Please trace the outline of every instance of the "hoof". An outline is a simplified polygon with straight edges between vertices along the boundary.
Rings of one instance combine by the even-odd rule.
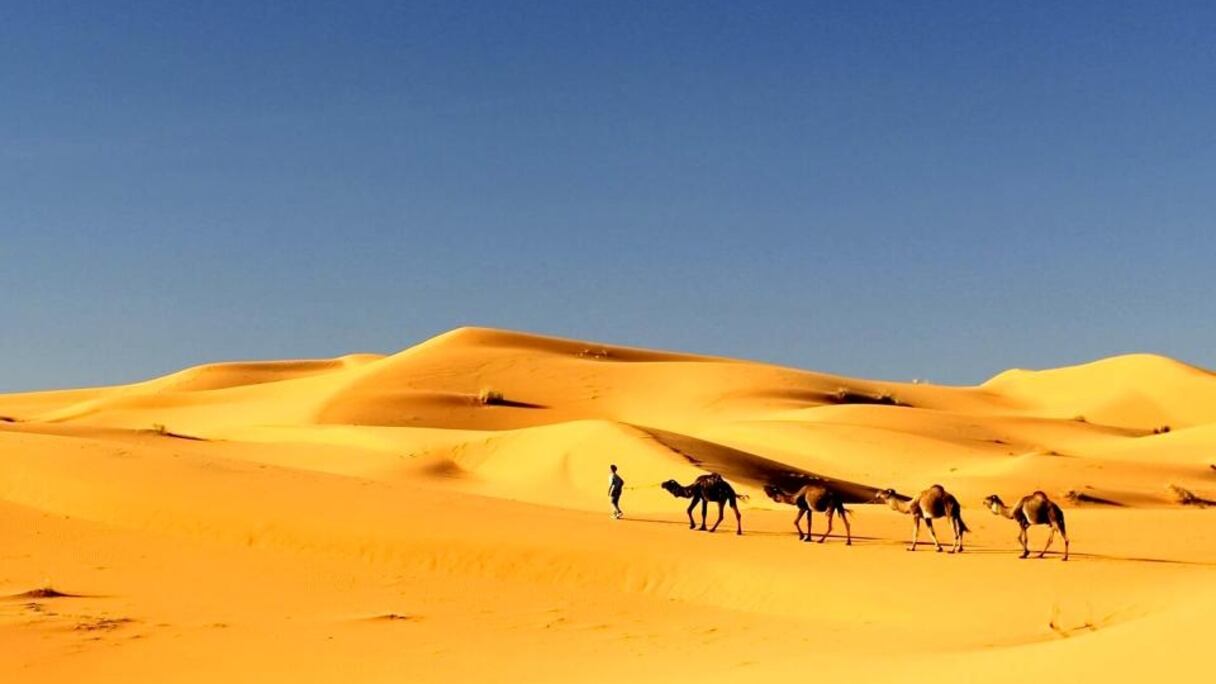
[[[851,540],[847,540],[846,542],[846,546],[851,546]]]
[[[1023,554],[1019,556],[1019,559],[1024,559],[1028,558],[1028,555],[1030,554]]]
[[[936,549],[935,549],[937,553],[941,553],[943,552],[943,548],[941,547],[936,547]]]
[[[743,534],[741,530],[737,530],[736,535],[738,536],[742,536],[742,534]]]
[[[818,541],[818,543],[823,544],[826,540],[826,538],[820,538]]]
[[[906,551],[910,552],[914,552],[916,549],[913,547],[906,547]]]
[[[1064,562],[1066,562],[1070,559],[1066,556],[1062,558],[1063,563]]]

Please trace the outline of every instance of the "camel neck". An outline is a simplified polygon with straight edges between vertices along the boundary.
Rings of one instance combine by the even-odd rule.
[[[906,514],[910,513],[910,508],[906,503],[897,498],[893,497],[888,501],[892,509],[898,512]]]

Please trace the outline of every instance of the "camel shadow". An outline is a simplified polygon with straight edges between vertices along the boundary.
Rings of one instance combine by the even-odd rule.
[[[687,528],[688,526],[687,522],[676,520],[664,520],[640,517],[634,517],[626,515],[620,520],[628,522],[636,522],[652,524],[678,525]]]
[[[1176,565],[1198,567],[1216,567],[1216,561],[1194,561],[1190,560],[1116,555],[1073,551],[1070,555],[1069,561],[1084,560]],[[964,552],[954,555],[991,557],[1002,556],[1017,558],[1020,554],[1020,549],[1010,547],[1006,548],[968,546]],[[885,537],[853,535],[853,546],[892,547],[906,548],[908,542],[902,539]],[[626,517],[622,520],[639,523],[676,526],[688,529],[687,523],[679,520],[667,520],[645,517]],[[793,541],[802,543],[793,532],[765,530],[745,530],[743,536],[756,537],[788,537]],[[1058,561],[1063,552],[1049,551],[1040,559],[1035,551],[1025,560],[1049,560]],[[921,547],[916,553],[933,553],[933,547],[931,543],[922,542]],[[845,539],[844,535],[828,534],[828,542],[839,542]],[[815,542],[809,543],[817,543],[820,533],[815,533]]]
[[[1115,555],[1073,551],[1069,555],[1069,562],[1084,560],[1178,565],[1200,567],[1216,567],[1216,562],[1208,561],[1195,561],[1189,560]],[[1021,550],[1014,547],[1001,548],[972,546],[967,548],[964,555],[985,556],[1009,556],[1020,560]],[[1064,553],[1060,551],[1048,550],[1041,559],[1037,551],[1033,551],[1023,560],[1046,560],[1059,561]]]
[[[1069,558],[1084,558],[1092,560],[1102,560],[1120,562],[1163,564],[1203,567],[1216,567],[1216,562],[1210,561],[1197,561],[1178,559],[1157,558],[1087,553],[1073,552]],[[1047,556],[1059,555],[1054,552],[1049,552]]]
[[[625,521],[651,524],[674,525],[689,529],[687,522],[676,520],[666,520],[643,517],[632,517],[627,515],[621,520]],[[743,536],[760,537],[788,537],[795,541],[799,541],[796,534],[792,532],[765,530],[748,530],[744,529]],[[882,538],[869,536],[853,535],[854,542],[862,541],[868,543],[887,540]],[[846,536],[832,533],[827,536],[829,541],[837,540],[841,541],[845,540]],[[816,532],[815,537],[817,541],[821,533]]]

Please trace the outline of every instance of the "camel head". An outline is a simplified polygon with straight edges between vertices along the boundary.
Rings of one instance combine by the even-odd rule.
[[[891,488],[876,491],[875,495],[873,499],[874,502],[885,503],[893,499],[898,500],[898,496],[895,490]]]
[[[660,484],[662,488],[672,495],[678,498],[684,496],[684,489],[675,479],[670,479]]]
[[[768,484],[764,486],[765,493],[773,500],[779,502],[785,502],[790,495],[774,484]]]
[[[1001,514],[1001,510],[1006,507],[1001,498],[997,495],[993,494],[988,496],[984,499],[984,507],[988,509],[995,514]]]

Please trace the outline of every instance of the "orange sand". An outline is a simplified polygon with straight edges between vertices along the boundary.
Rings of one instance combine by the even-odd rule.
[[[1216,500],[1216,375],[1168,359],[1140,354],[1050,371],[1009,371],[975,388],[861,380],[738,361],[649,351],[485,329],[459,329],[392,356],[354,355],[331,360],[208,365],[124,387],[0,395],[0,682],[228,682],[679,681],[705,676],[742,681],[782,678],[903,676],[941,681],[1088,680],[1213,676],[1207,642],[1216,624],[1216,511],[1178,504],[1176,487]],[[972,532],[965,555],[904,552],[910,521],[883,506],[853,503],[855,543],[799,544],[792,529],[793,509],[768,502],[759,487],[791,473],[817,473],[859,500],[877,486],[913,493],[937,481],[959,497]],[[1074,558],[1017,561],[1016,525],[979,507],[984,494],[998,493],[1008,501],[1040,488],[1066,507]],[[744,537],[734,536],[732,518],[714,535],[688,531],[683,506],[656,486],[668,477],[688,482],[706,470],[720,471],[744,493]],[[607,464],[618,463],[628,484],[623,522],[608,518]],[[1035,527],[1031,546],[1041,547],[1047,531]]]

